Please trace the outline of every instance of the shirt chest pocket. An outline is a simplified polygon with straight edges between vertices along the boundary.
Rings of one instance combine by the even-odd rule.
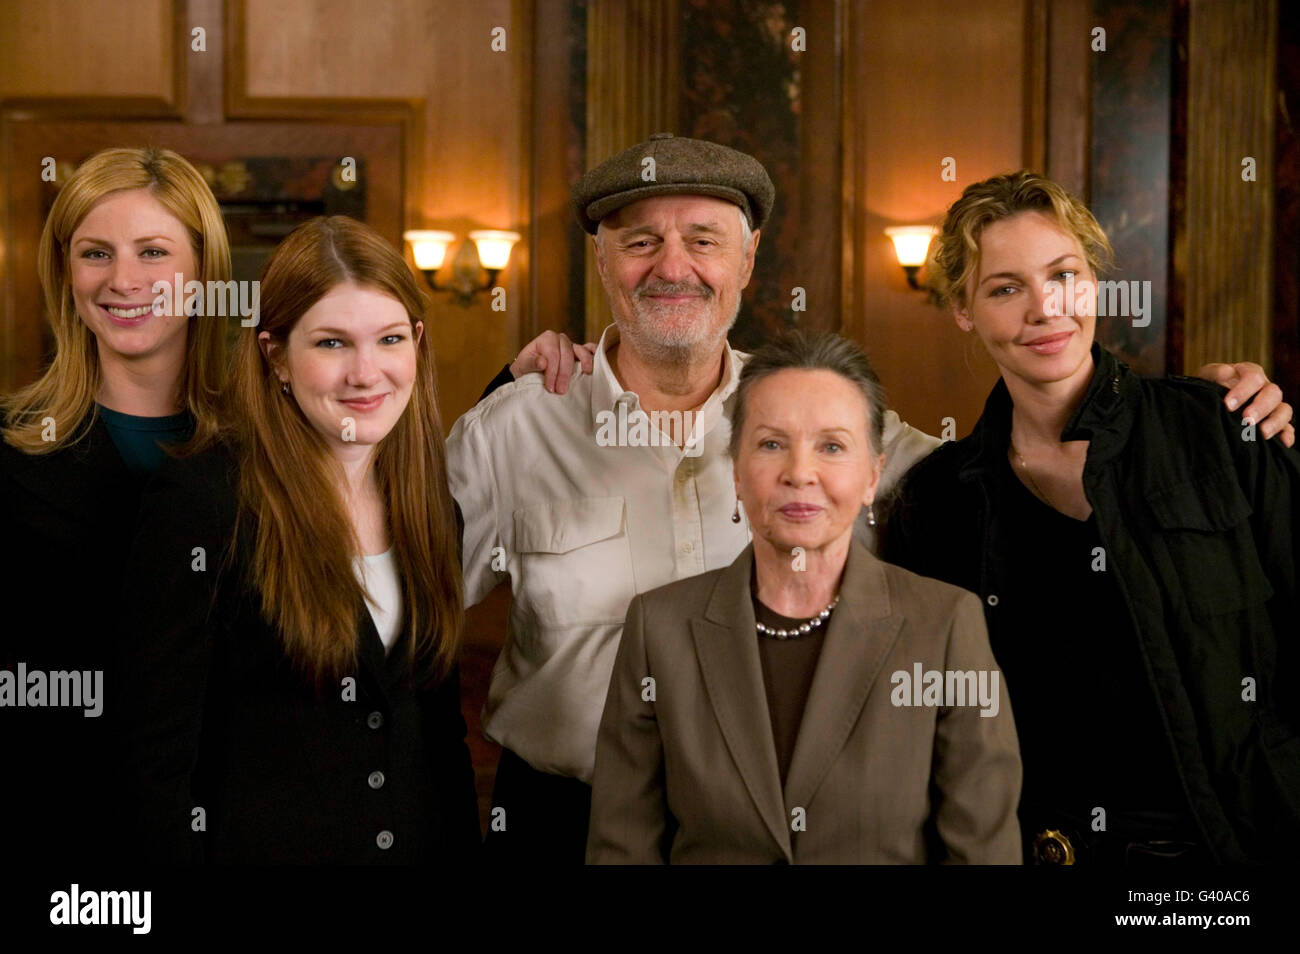
[[[1175,483],[1147,492],[1147,501],[1177,576],[1177,585],[1193,615],[1202,618],[1228,613],[1266,602],[1274,593],[1259,561],[1250,521],[1252,510],[1237,482],[1235,472],[1231,467],[1190,480]]]
[[[624,497],[604,497],[559,501],[518,510],[513,514],[515,541],[521,566],[521,586],[516,589],[516,598],[523,599],[542,623],[623,623],[629,603],[636,592]]]

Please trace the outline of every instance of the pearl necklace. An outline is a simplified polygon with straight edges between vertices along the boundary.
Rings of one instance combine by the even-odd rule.
[[[829,605],[814,617],[790,630],[782,629],[773,629],[760,622],[756,622],[757,633],[781,640],[804,635],[821,626],[829,616],[839,601],[841,595],[837,593]]]

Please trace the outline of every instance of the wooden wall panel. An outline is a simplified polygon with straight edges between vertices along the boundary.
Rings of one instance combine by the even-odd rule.
[[[576,223],[570,199],[570,184],[585,172],[586,34],[586,9],[581,0],[551,1],[539,7],[544,15],[534,15],[530,41],[528,144],[530,163],[529,233],[525,250],[531,282],[527,326],[520,328],[520,340],[529,340],[545,329],[564,331],[576,340],[586,340],[585,301],[587,236]]]
[[[422,94],[442,52],[436,40],[441,30],[432,6],[424,0],[389,0],[379,3],[350,0],[248,0],[244,3],[246,28],[247,94],[256,97],[360,97]]]
[[[1300,393],[1300,6],[1285,4],[1279,8],[1278,28],[1275,181],[1275,220],[1273,343],[1274,378],[1288,396]]]
[[[971,431],[997,370],[975,335],[961,333],[950,316],[929,305],[922,294],[909,288],[883,229],[891,225],[937,223],[964,186],[991,175],[1020,168],[1025,159],[1026,0],[992,0],[976,5],[955,5],[945,0],[854,0],[848,31],[846,135],[851,145],[854,248],[852,308],[845,316],[844,331],[869,349],[894,406],[908,423],[938,435],[945,417],[955,418],[957,437]],[[941,180],[943,158],[956,160],[956,182]]]
[[[79,97],[119,97],[172,102],[175,98],[177,57],[173,47],[176,9],[172,0],[102,0],[93,4],[81,0],[0,0],[0,100],[40,100]]]
[[[1250,360],[1271,368],[1275,103],[1278,0],[1242,0],[1232,5],[1192,0],[1188,34],[1186,196],[1186,265],[1184,274],[1186,310],[1183,343],[1184,368],[1190,372],[1213,360]],[[1255,159],[1255,181],[1243,181],[1243,158]]]
[[[795,270],[781,290],[783,308],[789,310],[794,286],[804,287],[808,297],[808,314],[795,316],[803,327],[842,332],[845,319],[841,254],[851,233],[844,231],[843,194],[845,146],[843,76],[848,2],[804,1],[798,14],[812,46],[800,66],[798,219],[795,234]]]

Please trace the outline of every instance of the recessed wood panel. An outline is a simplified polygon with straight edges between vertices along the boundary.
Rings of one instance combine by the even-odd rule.
[[[326,97],[372,97],[418,95],[425,91],[427,78],[435,73],[446,33],[444,19],[427,0],[388,0],[378,3],[343,0],[277,0],[273,3],[244,0],[247,95],[261,97],[303,96]]]
[[[175,55],[174,4],[169,0],[102,0],[93,4],[80,0],[0,0],[0,99],[21,100],[80,97],[111,97],[173,100]]]

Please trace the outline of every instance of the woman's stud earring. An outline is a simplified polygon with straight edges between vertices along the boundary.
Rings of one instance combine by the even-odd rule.
[[[282,394],[287,395],[290,393],[290,386],[288,380],[283,380],[281,383],[281,388]]]

